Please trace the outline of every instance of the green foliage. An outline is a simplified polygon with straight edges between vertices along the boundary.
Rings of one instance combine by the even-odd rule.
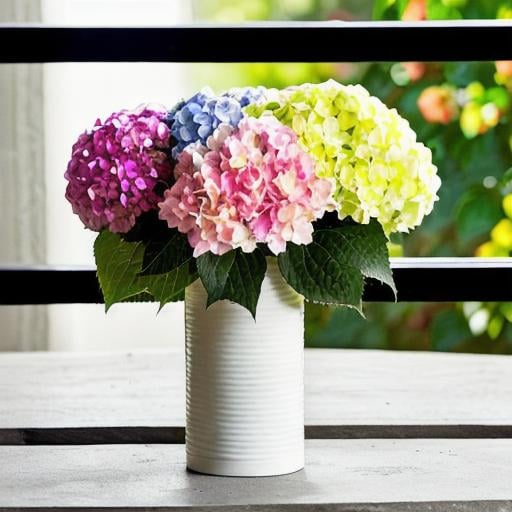
[[[408,0],[375,0],[373,10],[373,18],[376,19],[391,20],[401,18],[406,7],[408,3]]]
[[[504,194],[508,194],[512,193],[512,168],[509,168],[503,175],[500,180],[499,184]]]
[[[97,236],[94,246],[94,252],[96,261],[98,278],[103,293],[107,312],[114,303],[126,301],[143,293],[149,293],[147,286],[142,283],[138,276],[142,263],[143,253],[143,247],[140,242],[132,243],[124,242],[119,236],[104,230]]]
[[[315,304],[307,304],[305,322],[306,328],[305,335],[308,341],[308,345],[312,347],[333,347],[379,349],[386,348],[386,329],[383,325],[372,318],[364,318],[353,309],[349,308],[333,308],[329,309]],[[368,306],[365,311],[368,315]]]
[[[166,303],[184,299],[184,289],[197,278],[194,259],[190,258],[176,262],[175,266],[167,268],[166,272],[156,275],[141,275],[145,248],[143,241],[133,242],[127,242],[118,235],[104,230],[97,236],[94,247],[98,278],[104,296],[106,311],[115,303],[129,301],[158,301],[161,309]]]
[[[332,254],[328,251],[336,242],[335,238],[328,235],[322,239],[323,244],[316,241],[308,245],[295,245],[290,242],[286,252],[278,256],[280,270],[288,284],[306,298],[309,302],[327,305],[344,305],[355,308],[362,313],[362,305],[361,300],[363,288],[363,279],[361,271],[337,254]]]
[[[316,238],[321,244],[328,237],[327,233],[332,233],[336,240],[333,249],[339,256],[358,268],[364,277],[376,279],[390,287],[396,297],[396,289],[389,263],[387,247],[387,240],[381,226],[376,220],[372,219],[368,225],[352,224],[347,224],[339,228],[327,230],[319,230]]]
[[[458,234],[463,243],[470,242],[483,235],[487,235],[502,216],[502,211],[499,202],[496,201],[496,192],[486,189],[482,186],[477,186],[466,191],[462,196],[458,204],[458,208],[456,217]]]
[[[207,306],[221,299],[226,299],[239,304],[244,307],[256,318],[256,308],[267,266],[265,258],[261,250],[257,249],[251,253],[243,253],[240,248],[228,252],[221,256],[214,255],[210,251],[202,255],[197,259],[197,267],[200,278],[208,294]]]
[[[186,236],[176,230],[170,230],[168,229],[157,238],[150,241],[145,248],[143,259],[141,275],[149,275],[164,274],[192,261],[192,251]]]
[[[462,19],[462,14],[460,10],[459,11],[459,6],[463,6],[465,2],[458,0],[460,1],[453,0],[449,1],[445,0],[427,0],[427,19],[439,19],[443,20],[456,19]]]
[[[494,64],[491,62],[451,62],[443,64],[443,74],[446,81],[451,84],[457,87],[464,87],[474,82],[478,82],[487,87],[495,85],[493,77],[494,71]],[[419,84],[421,86],[423,82]]]
[[[503,11],[503,7],[510,7],[511,3],[506,0],[426,0],[426,5],[427,19],[439,20],[462,19],[492,19],[500,16]],[[384,19],[388,20],[401,19],[409,0],[375,0],[373,14],[373,19]]]
[[[375,278],[385,283],[397,294],[390,269],[386,244],[387,240],[380,226],[375,220],[368,225],[351,224],[316,230],[313,234],[313,243],[299,246],[289,243],[286,252],[279,255],[278,260],[280,269],[286,281],[309,302],[351,307],[362,313],[361,301],[365,276]]]
[[[430,327],[432,348],[435,350],[444,351],[454,350],[464,342],[471,338],[471,332],[465,319],[462,313],[456,310],[446,310],[435,316]]]

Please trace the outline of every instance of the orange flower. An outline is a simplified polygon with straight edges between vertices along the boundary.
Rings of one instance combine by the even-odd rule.
[[[512,61],[496,61],[496,69],[499,74],[505,77],[512,77]]]
[[[406,71],[408,75],[411,82],[419,81],[424,75],[426,70],[426,64],[423,62],[401,62],[402,66]]]
[[[444,86],[430,86],[423,90],[418,100],[418,108],[427,122],[434,123],[447,124],[457,118],[459,109],[454,97],[454,93],[451,88]]]
[[[402,20],[407,21],[418,21],[427,19],[426,12],[426,0],[410,0],[407,6],[402,15]]]

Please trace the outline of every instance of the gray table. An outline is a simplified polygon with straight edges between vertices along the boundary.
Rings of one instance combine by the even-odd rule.
[[[306,351],[306,470],[278,478],[227,478],[202,476],[186,472],[184,450],[184,356],[180,350],[123,354],[22,353],[0,354],[0,510],[74,508],[191,510],[248,511],[467,511],[512,511],[512,357],[492,356],[317,349]]]

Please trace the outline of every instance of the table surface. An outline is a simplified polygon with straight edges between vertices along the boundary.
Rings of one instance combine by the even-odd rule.
[[[504,356],[346,350],[306,349],[305,361],[306,469],[292,475],[269,478],[228,478],[203,476],[186,472],[184,448],[184,352],[182,350],[100,354],[53,353],[0,353],[0,510],[69,508],[123,510],[128,508],[199,511],[337,511],[341,512],[462,511],[512,511],[512,357]]]

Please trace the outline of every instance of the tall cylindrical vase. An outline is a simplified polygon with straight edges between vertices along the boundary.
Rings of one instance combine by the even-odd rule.
[[[187,391],[186,447],[188,468],[203,473],[228,476],[270,476],[294,472],[304,467],[303,344],[303,300],[283,281],[274,258],[267,258],[267,273],[263,281],[255,321],[245,308],[225,300],[216,303],[206,309],[206,293],[199,280],[187,288],[185,300]]]

